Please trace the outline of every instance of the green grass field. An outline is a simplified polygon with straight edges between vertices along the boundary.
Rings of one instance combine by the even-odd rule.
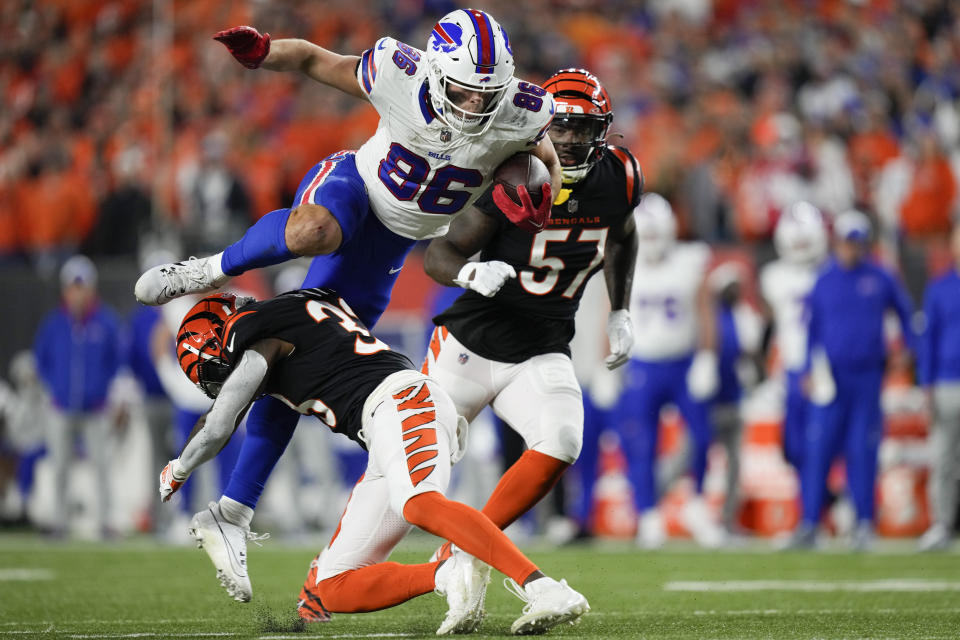
[[[887,543],[875,554],[855,555],[838,550],[813,553],[773,553],[766,542],[735,552],[703,552],[681,544],[656,552],[641,552],[617,543],[528,552],[548,574],[564,578],[588,597],[593,610],[577,625],[554,629],[549,635],[572,638],[680,638],[960,639],[960,554],[915,555],[907,543]],[[109,546],[94,544],[48,544],[24,536],[0,537],[0,638],[80,638],[411,638],[432,636],[446,609],[443,599],[431,593],[388,611],[359,615],[335,615],[332,623],[300,625],[294,612],[296,596],[315,548],[291,547],[272,540],[251,549],[249,563],[255,591],[252,603],[242,604],[229,600],[215,579],[205,554],[198,549],[161,547],[146,539]],[[487,600],[488,616],[477,637],[505,636],[523,604],[501,586],[502,575],[494,572]],[[431,552],[433,539],[411,538],[393,558],[401,562],[421,562]]]

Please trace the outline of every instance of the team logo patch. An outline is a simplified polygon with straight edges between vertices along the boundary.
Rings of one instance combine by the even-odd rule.
[[[458,360],[459,364],[463,365],[467,363],[469,359],[469,355],[465,353],[460,353],[458,357]]]
[[[436,51],[450,52],[454,51],[462,46],[462,28],[457,24],[450,22],[441,22],[436,24],[430,36],[429,45]]]
[[[577,212],[579,207],[579,202],[575,199],[569,199],[567,203],[568,212],[572,214]]]
[[[439,137],[441,141],[445,143],[449,142],[452,138],[452,134],[451,130],[445,128],[440,131]]]

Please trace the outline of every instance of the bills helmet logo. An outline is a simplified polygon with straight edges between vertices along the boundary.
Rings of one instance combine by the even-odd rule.
[[[462,38],[462,28],[457,24],[450,22],[438,22],[431,33],[429,44],[433,50],[446,52],[448,53],[454,51],[463,45]]]

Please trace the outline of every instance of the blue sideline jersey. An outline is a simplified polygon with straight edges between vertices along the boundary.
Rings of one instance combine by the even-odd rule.
[[[162,398],[166,395],[155,368],[151,352],[151,337],[156,324],[161,318],[159,310],[155,307],[140,305],[129,317],[129,333],[126,348],[125,358],[126,364],[143,388],[146,395],[153,398]]]
[[[110,385],[119,368],[122,359],[120,324],[116,313],[98,302],[83,318],[75,319],[62,307],[50,313],[41,325],[35,340],[35,352],[39,375],[50,391],[54,405],[60,409],[72,411],[89,411],[101,408],[105,403]]]
[[[925,327],[921,337],[918,358],[918,382],[923,385],[945,382],[960,381],[960,273],[954,268],[930,283],[926,289],[924,303]]]
[[[864,260],[849,270],[839,264],[836,259],[830,259],[818,277],[810,296],[808,308],[808,369],[810,346],[817,344],[823,345],[832,367],[849,370],[883,369],[886,356],[886,343],[884,333],[884,314],[889,309],[895,310],[900,321],[906,345],[916,354],[916,339],[910,323],[912,305],[902,285],[889,271],[870,260]]]

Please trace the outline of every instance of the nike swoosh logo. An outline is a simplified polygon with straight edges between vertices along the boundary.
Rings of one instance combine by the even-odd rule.
[[[385,43],[381,41],[378,45],[377,48],[379,50],[383,50],[385,47]]]
[[[226,347],[226,349],[230,352],[234,351],[233,350],[235,338],[236,333],[232,333],[230,337],[230,339]]]
[[[400,270],[401,272],[402,267],[399,267],[395,268],[390,268],[389,270],[389,274],[391,274],[391,275],[399,272]]]

